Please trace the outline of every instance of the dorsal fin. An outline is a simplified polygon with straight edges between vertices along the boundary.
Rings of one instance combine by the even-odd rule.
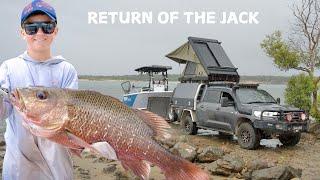
[[[133,109],[134,112],[153,130],[154,134],[155,137],[167,139],[171,137],[171,135],[169,131],[171,128],[164,118],[156,114],[149,111],[143,110]]]

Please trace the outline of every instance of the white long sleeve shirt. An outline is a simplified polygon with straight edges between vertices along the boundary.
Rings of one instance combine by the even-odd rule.
[[[40,179],[38,180],[55,179],[60,180],[69,179],[73,179],[73,170],[71,157],[67,149],[60,145],[45,139],[34,136],[25,128],[22,125],[22,118],[9,102],[4,102],[3,106],[6,110],[3,116],[9,116],[6,120],[6,130],[5,134],[6,150],[3,166],[3,180],[13,180],[20,179],[33,180]],[[18,87],[39,86],[78,89],[78,82],[77,73],[74,67],[60,56],[58,56],[43,62],[34,61],[26,52],[15,58],[4,61],[0,67],[0,85],[2,88],[6,88],[10,91]]]

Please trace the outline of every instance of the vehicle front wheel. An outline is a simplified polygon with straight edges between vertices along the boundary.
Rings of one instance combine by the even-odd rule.
[[[291,134],[284,134],[279,136],[279,139],[281,143],[285,146],[294,146],[299,143],[301,137],[301,133],[295,133]]]
[[[197,134],[197,131],[198,129],[195,122],[193,122],[191,117],[188,114],[183,121],[181,123],[183,129],[186,134],[193,135]]]
[[[241,123],[238,129],[237,134],[238,142],[241,147],[245,149],[255,149],[259,147],[261,138],[260,134],[257,129],[254,128],[250,123],[244,122],[245,123]]]

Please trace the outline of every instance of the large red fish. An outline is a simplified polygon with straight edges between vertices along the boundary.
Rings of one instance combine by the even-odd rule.
[[[84,148],[88,148],[92,151],[100,154],[110,159],[119,160],[124,168],[132,170],[133,173],[142,179],[148,179],[150,171],[150,163],[154,164],[160,167],[167,179],[178,180],[196,179],[198,180],[209,179],[207,174],[202,170],[193,164],[179,157],[172,154],[157,143],[157,139],[164,139],[170,137],[169,129],[170,127],[164,119],[150,112],[131,109],[115,98],[92,91],[80,90],[61,89],[38,87],[30,88],[18,88],[12,92],[10,98],[12,103],[16,108],[24,117],[23,125],[35,135],[46,138],[63,145],[69,148],[73,153],[80,154]]]

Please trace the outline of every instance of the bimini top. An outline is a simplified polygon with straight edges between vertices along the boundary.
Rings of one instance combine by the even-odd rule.
[[[180,77],[180,81],[184,82],[189,81],[195,82],[196,81],[206,81],[210,82],[215,81],[222,81],[239,82],[240,77],[237,72],[237,68],[235,68],[226,54],[221,45],[221,43],[217,40],[192,37],[189,37],[187,42],[172,52],[165,56],[174,61],[182,64],[186,64],[182,77]]]
[[[162,72],[167,72],[165,71],[170,70],[173,68],[170,66],[165,66],[157,65],[153,65],[151,66],[145,66],[135,69],[135,71],[145,73],[153,72],[157,73]]]

